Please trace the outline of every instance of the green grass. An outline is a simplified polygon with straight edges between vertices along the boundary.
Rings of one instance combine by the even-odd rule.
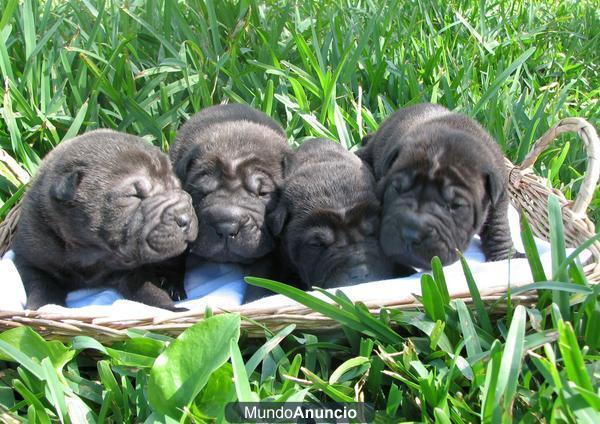
[[[97,0],[56,2],[0,0],[0,94],[3,99],[0,124],[0,146],[28,173],[34,173],[40,158],[63,139],[96,127],[110,127],[141,135],[166,149],[182,121],[203,107],[224,101],[249,103],[280,120],[294,144],[309,136],[329,136],[350,148],[392,111],[404,105],[426,101],[437,102],[474,116],[494,135],[510,159],[519,163],[528,151],[532,142],[560,118],[578,115],[598,124],[599,111],[600,18],[596,1],[532,2],[510,1],[385,2],[355,1],[238,1],[105,1]],[[582,143],[573,136],[566,136],[544,154],[536,169],[569,198],[574,197],[586,166]],[[19,188],[18,177],[5,166],[0,166],[0,200],[4,202]],[[600,192],[596,192],[591,213],[596,223],[600,210]]]
[[[579,115],[598,125],[600,85],[600,18],[597,2],[444,1],[390,2],[356,1],[160,1],[68,1],[0,0],[0,117],[0,216],[22,195],[21,183],[34,173],[41,158],[62,140],[101,126],[139,134],[166,150],[181,122],[201,108],[224,101],[249,103],[279,120],[295,145],[312,136],[330,136],[351,149],[397,107],[424,101],[437,102],[475,117],[494,135],[510,159],[519,163],[530,149],[531,143],[560,118]],[[450,300],[440,263],[433,263],[433,276],[423,278],[423,310],[410,312],[388,310],[371,317],[363,305],[349,302],[341,292],[331,296],[333,306],[276,282],[255,279],[251,282],[279,291],[340,322],[344,330],[333,334],[296,332],[293,325],[258,341],[239,334],[239,316],[214,317],[196,325],[177,338],[131,332],[129,340],[107,347],[86,336],[65,343],[45,341],[28,328],[13,329],[0,336],[0,422],[222,422],[222,405],[229,400],[345,400],[363,397],[377,408],[377,422],[599,422],[600,289],[588,285],[579,265],[566,256],[557,205],[552,204],[553,275],[542,270],[525,221],[524,238],[539,300],[535,307],[515,306],[508,296],[508,308]],[[566,135],[542,156],[535,169],[570,198],[575,196],[585,168],[585,156],[580,140]],[[600,214],[600,194],[597,190],[590,213],[596,223]],[[474,300],[479,298],[475,279],[468,278]],[[174,392],[173,381],[186,381],[185,389]]]

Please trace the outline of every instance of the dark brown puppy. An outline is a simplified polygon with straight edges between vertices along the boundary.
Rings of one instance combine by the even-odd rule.
[[[280,203],[269,219],[274,232],[281,235],[282,250],[293,271],[297,273],[305,289],[313,285],[325,288],[336,287],[383,279],[394,276],[392,264],[385,258],[378,245],[377,237],[379,226],[379,203],[375,194],[375,182],[369,169],[354,155],[332,140],[316,139],[306,142],[297,150],[289,164]]]
[[[158,283],[157,264],[182,253],[197,234],[197,222],[189,195],[180,189],[180,184],[172,170],[167,156],[141,138],[108,130],[97,130],[61,143],[44,160],[24,199],[18,227],[13,245],[17,267],[20,273],[28,296],[27,308],[35,309],[47,303],[64,304],[67,292],[79,288],[109,286],[118,290],[124,297],[156,306],[172,308],[173,304],[168,294],[152,283]]]
[[[367,145],[357,154],[371,165],[378,183],[378,193],[383,205],[380,243],[385,253],[398,263],[428,269],[433,256],[438,256],[445,265],[457,260],[456,250],[465,251],[474,234],[480,234],[486,259],[490,261],[506,259],[512,250],[512,244],[507,217],[508,199],[506,184],[507,180],[502,153],[494,139],[474,120],[440,106],[431,104],[420,104],[399,110],[383,122],[377,132],[367,137]]]
[[[190,193],[200,223],[197,240],[190,246],[193,253],[208,260],[249,264],[273,251],[275,247],[275,240],[265,222],[265,215],[275,207],[283,177],[283,165],[286,157],[291,153],[283,129],[267,115],[248,106],[237,104],[209,107],[198,113],[182,126],[170,151],[170,156],[184,189]]]

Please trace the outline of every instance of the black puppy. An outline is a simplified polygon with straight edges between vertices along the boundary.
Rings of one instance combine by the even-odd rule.
[[[105,286],[116,288],[124,297],[156,306],[172,308],[173,304],[168,294],[153,283],[158,283],[157,264],[183,252],[197,234],[197,222],[189,195],[180,189],[180,184],[172,170],[167,156],[141,138],[108,130],[97,130],[61,143],[44,160],[23,201],[19,223],[13,245],[17,265],[27,293],[27,307],[34,310],[47,303],[64,304],[67,292],[79,288]]]
[[[480,234],[486,259],[490,261],[506,259],[513,250],[507,215],[508,202],[507,179],[502,152],[493,138],[474,120],[440,106],[431,104],[420,104],[399,110],[384,121],[376,133],[366,137],[366,146],[357,154],[371,165],[378,183],[378,193],[383,205],[382,224],[379,239],[384,252],[398,263],[428,269],[433,256],[438,256],[445,265],[457,260],[456,249],[463,251],[467,248],[474,234]]]
[[[269,220],[275,234],[281,234],[283,252],[292,269],[296,272],[305,288],[315,285],[325,288],[337,287],[386,278],[394,275],[391,263],[387,261],[378,246],[377,237],[379,226],[379,203],[375,195],[375,182],[369,169],[354,155],[333,141],[324,139],[314,139],[306,142],[297,150],[289,164],[280,203],[274,212],[270,215]]]
[[[283,129],[274,121],[262,112],[241,104],[211,106],[198,113],[182,126],[170,151],[170,156],[184,189],[190,193],[200,223],[197,240],[191,245],[192,252],[202,258],[213,261],[249,264],[273,251],[275,247],[275,239],[267,227],[265,220],[267,213],[273,209],[277,201],[279,188],[282,182],[284,159],[291,153]]]

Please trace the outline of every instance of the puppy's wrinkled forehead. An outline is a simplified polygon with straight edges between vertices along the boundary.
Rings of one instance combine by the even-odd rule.
[[[349,228],[358,226],[367,218],[371,218],[377,216],[379,211],[378,205],[368,201],[360,201],[349,207],[316,207],[309,213],[304,216],[306,224],[313,226],[324,226],[344,228]]]
[[[234,174],[245,168],[263,167],[274,171],[278,173],[282,173],[282,159],[288,147],[281,135],[266,127],[246,122],[240,130],[230,125],[225,125],[218,131],[211,132],[207,140],[199,146],[200,159],[213,162],[217,166],[221,167],[224,172]]]
[[[343,164],[334,164],[334,166],[321,166],[317,165],[306,166],[292,175],[286,182],[284,196],[289,204],[294,206],[296,210],[311,213],[315,210],[330,210],[345,216],[350,211],[356,210],[357,206],[362,204],[378,206],[378,202],[375,193],[374,181],[370,175],[366,175],[363,169],[354,167],[347,167]]]
[[[250,152],[244,156],[223,157],[221,156],[214,156],[210,158],[212,163],[220,168],[221,172],[226,176],[232,178],[244,173],[247,170],[265,170],[273,169],[273,167],[269,166],[269,161],[254,152]]]
[[[156,149],[146,149],[128,148],[124,146],[122,148],[115,150],[110,158],[104,158],[101,167],[88,167],[88,169],[100,169],[103,174],[97,176],[100,184],[105,180],[107,175],[112,176],[107,181],[108,188],[114,187],[116,188],[130,184],[135,184],[144,186],[148,192],[153,191],[160,191],[180,188],[180,184],[173,171],[167,156]],[[89,176],[93,178],[96,176]]]
[[[401,149],[388,174],[392,175],[401,172],[431,180],[438,180],[449,179],[454,182],[468,184],[469,179],[475,179],[479,173],[483,161],[479,161],[477,153],[472,150],[474,146],[465,143],[458,133],[449,135],[416,139],[408,145],[406,149]]]

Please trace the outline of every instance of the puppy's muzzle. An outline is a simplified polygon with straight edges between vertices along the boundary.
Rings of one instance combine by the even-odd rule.
[[[208,224],[221,239],[235,239],[239,234],[241,230],[242,230],[251,224],[250,216],[246,214],[239,208],[231,208],[211,217],[208,221]]]
[[[434,218],[425,213],[418,214],[410,211],[394,212],[384,217],[380,236],[380,243],[386,255],[392,258],[398,263],[409,266],[428,269],[433,256],[438,256],[444,264],[450,263],[455,260],[454,253],[449,247],[447,241],[451,228],[441,222],[436,222]]]
[[[352,284],[356,284],[368,281],[375,277],[376,272],[365,264],[361,264],[351,268],[347,273]]]
[[[181,199],[173,205],[165,209],[162,215],[161,220],[165,225],[172,226],[172,224],[181,230],[187,241],[192,241],[196,239],[198,228],[197,219],[191,203],[189,196],[181,196]]]
[[[427,223],[421,222],[415,219],[405,218],[401,228],[399,230],[400,235],[406,244],[413,246],[421,245],[426,239],[433,237],[436,233],[435,228]]]

